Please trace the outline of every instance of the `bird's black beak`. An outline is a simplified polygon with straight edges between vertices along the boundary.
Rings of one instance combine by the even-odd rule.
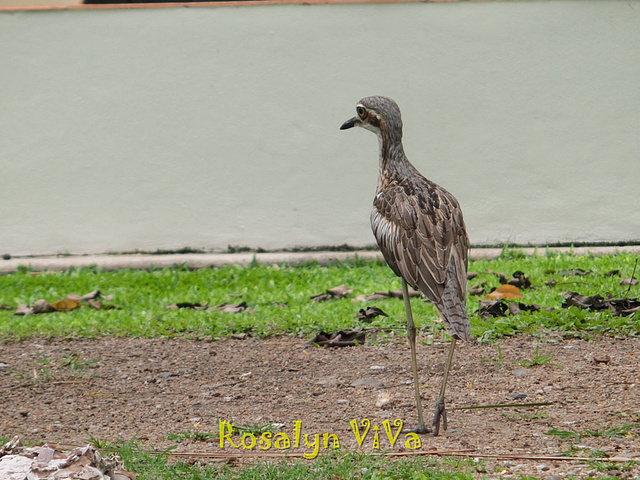
[[[354,117],[344,122],[340,128],[342,130],[348,129],[353,127],[357,124],[358,120],[356,117]]]

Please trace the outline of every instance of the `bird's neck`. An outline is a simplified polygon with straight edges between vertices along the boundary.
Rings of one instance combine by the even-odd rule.
[[[382,134],[378,135],[380,151],[380,158],[379,165],[381,174],[387,174],[387,175],[401,172],[411,168],[411,166],[404,152],[401,138],[392,138],[387,135]]]

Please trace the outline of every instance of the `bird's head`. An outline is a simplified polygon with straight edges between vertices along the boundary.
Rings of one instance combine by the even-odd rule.
[[[357,115],[343,123],[340,129],[343,130],[357,126],[362,127],[374,132],[381,138],[387,137],[390,140],[400,141],[402,137],[402,122],[400,110],[395,101],[387,97],[377,96],[372,96],[361,99],[357,104],[356,111]]]

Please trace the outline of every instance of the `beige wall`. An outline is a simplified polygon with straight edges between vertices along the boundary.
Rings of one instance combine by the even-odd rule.
[[[640,240],[638,181],[640,177],[640,1],[591,1],[373,4],[355,5],[280,5],[245,7],[0,12],[0,79],[0,253],[30,254],[172,249],[186,246],[223,251],[229,244],[268,248],[340,244],[371,245],[368,215],[377,177],[377,141],[369,131],[338,131],[340,124],[354,114],[355,102],[365,95],[382,94],[395,97],[404,113],[406,153],[424,174],[450,189],[462,203],[473,244]]]

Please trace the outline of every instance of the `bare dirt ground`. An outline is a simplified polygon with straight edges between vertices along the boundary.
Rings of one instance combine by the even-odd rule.
[[[241,425],[279,423],[290,439],[294,439],[294,421],[301,421],[301,434],[336,434],[341,447],[358,447],[349,421],[369,419],[372,426],[361,449],[371,452],[377,425],[381,449],[393,452],[471,450],[470,455],[514,455],[519,458],[490,458],[478,469],[491,477],[518,478],[523,474],[552,479],[573,475],[579,478],[608,475],[640,479],[640,467],[619,463],[600,471],[593,463],[550,459],[571,450],[574,456],[604,455],[614,459],[640,459],[640,339],[565,340],[548,337],[541,342],[526,336],[501,340],[501,359],[496,344],[459,344],[447,391],[448,408],[476,405],[539,402],[554,402],[544,407],[449,410],[449,430],[438,437],[422,435],[419,449],[409,450],[402,432],[392,448],[382,426],[385,420],[401,419],[407,427],[416,422],[408,343],[399,337],[396,344],[326,349],[310,346],[306,340],[287,337],[261,340],[251,338],[211,342],[181,339],[149,339],[109,338],[74,340],[34,340],[0,345],[0,436],[20,436],[24,441],[79,445],[91,436],[103,440],[139,438],[151,446],[164,447],[175,444],[166,437],[177,432],[219,432],[218,419]],[[418,345],[422,394],[427,415],[430,419],[448,344]],[[218,437],[205,441],[184,441],[177,451],[221,452]],[[541,355],[554,355],[546,364],[535,366],[519,365],[534,358],[537,344]],[[233,455],[264,452],[256,447],[251,451],[225,444],[223,451]],[[579,434],[572,437],[547,434],[551,429]],[[292,452],[310,452],[303,444]],[[272,446],[269,453],[280,453]]]

